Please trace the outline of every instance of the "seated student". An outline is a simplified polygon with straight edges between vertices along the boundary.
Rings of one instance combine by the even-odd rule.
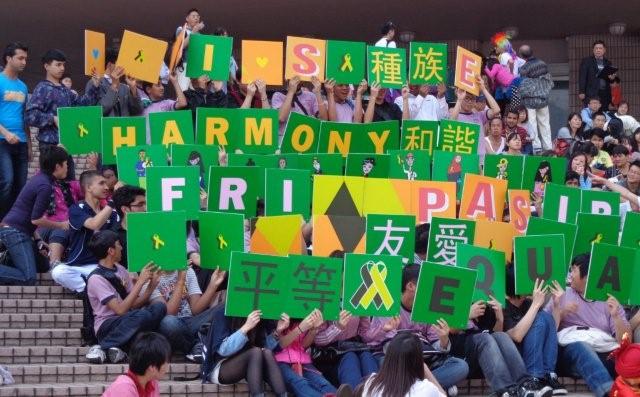
[[[290,321],[289,316],[283,313],[281,319],[278,323],[277,329],[281,350],[275,354],[275,358],[281,371],[286,386],[296,397],[321,397],[329,393],[335,393],[336,389],[312,364],[310,355],[307,350],[313,343],[316,335],[323,322],[322,312],[315,308],[303,321]]]
[[[158,285],[151,295],[150,300],[154,302],[164,302],[167,307],[167,315],[160,323],[159,332],[166,336],[171,343],[174,351],[180,351],[186,354],[186,358],[190,361],[197,362],[203,362],[203,347],[197,336],[202,326],[211,324],[214,309],[209,307],[225,277],[226,273],[217,269],[213,272],[210,283],[204,293],[200,289],[196,275],[193,269],[189,268],[185,271],[161,272],[160,280]]]
[[[594,156],[590,163],[590,167],[595,174],[605,177],[609,177],[612,172],[613,167],[613,163],[610,156],[606,151],[602,150],[606,135],[605,131],[599,128],[594,128],[589,131],[590,135],[590,141],[596,148],[598,152],[596,156]]]
[[[625,146],[621,145],[617,145],[613,147],[611,153],[612,161],[614,166],[612,173],[611,178],[616,178],[620,182],[625,181],[627,178],[628,172],[630,168],[629,154],[629,150]]]
[[[234,384],[246,378],[250,396],[264,396],[264,379],[268,382],[271,387],[272,392],[278,396],[286,396],[286,389],[282,374],[270,349],[277,345],[278,330],[274,330],[272,322],[261,322],[261,313],[258,309],[249,314],[246,318],[228,317],[224,315],[226,305],[219,305],[214,309],[213,324],[207,337],[207,348],[205,352],[205,359],[201,368],[201,377],[205,383],[226,384]]]
[[[605,302],[585,300],[584,296],[590,259],[590,254],[581,254],[572,259],[570,270],[571,286],[564,291],[561,286],[556,282],[552,288],[553,299],[549,301],[545,308],[547,312],[552,314],[560,331],[573,326],[594,328],[613,336],[620,342],[624,334],[630,331],[630,325],[626,318],[623,308],[617,300],[610,295],[609,299]],[[611,388],[615,374],[612,362],[607,360],[608,353],[598,353],[586,342],[579,341],[570,343],[560,348],[558,360],[561,367],[566,369],[585,380],[590,390],[597,396],[606,396]],[[563,337],[559,337],[561,343]]]
[[[165,89],[163,84],[159,81],[155,83],[143,82],[142,86],[144,92],[148,97],[150,101],[145,107],[142,113],[147,119],[147,129],[146,142],[150,144],[151,140],[149,121],[149,114],[159,112],[163,112],[184,109],[187,105],[187,101],[183,92],[180,87],[175,73],[169,74],[169,80],[173,87],[176,94],[176,100],[165,98]]]
[[[32,177],[22,189],[13,205],[0,224],[0,242],[6,247],[8,254],[8,262],[0,265],[0,285],[34,285],[36,281],[36,271],[47,272],[49,265],[46,254],[47,246],[40,238],[36,231],[37,227],[60,229],[64,230],[69,228],[69,222],[55,222],[47,219],[46,214],[50,204],[53,191],[52,184],[55,179],[65,179],[67,172],[67,160],[69,156],[65,150],[57,146],[53,146],[49,149],[41,152],[39,161],[41,172]]]
[[[422,339],[431,344],[435,348],[444,352],[449,352],[451,345],[449,337],[450,329],[445,320],[439,320],[437,325],[418,324],[411,321],[411,312],[413,308],[419,273],[421,265],[413,264],[403,267],[402,282],[401,311],[399,317],[391,318],[376,317],[372,321],[368,332],[364,339],[368,343],[372,345],[381,345],[391,339],[401,330],[407,330],[417,334]],[[456,385],[467,377],[470,369],[464,360],[451,356],[446,356],[437,367],[430,369],[435,377],[449,395],[457,395]]]
[[[370,94],[364,115],[364,123],[395,120],[400,122],[404,119],[408,119],[410,110],[409,109],[408,98],[409,92],[407,87],[403,88],[403,110],[401,110],[399,106],[394,103],[387,102],[385,99],[388,89],[386,88],[381,88],[379,84],[375,82],[370,85]]]
[[[334,343],[338,348],[338,350],[349,349],[350,344],[356,347],[368,330],[371,322],[369,317],[353,317],[349,311],[342,310],[338,321],[326,322],[321,326],[316,335],[314,340],[314,344],[319,347],[328,346]],[[347,384],[354,390],[362,380],[378,370],[379,366],[377,361],[370,350],[360,350],[358,351],[348,351],[339,357],[339,361],[334,364],[334,368],[337,373],[337,379],[340,384]]]
[[[515,279],[513,266],[508,266],[507,271],[506,287],[507,303],[504,313],[504,330],[519,347],[528,373],[534,377],[542,380],[553,389],[553,395],[567,395],[567,390],[559,381],[555,372],[558,347],[557,333],[553,317],[548,313],[540,310],[544,306],[547,288],[543,287],[544,280],[535,280],[534,290],[531,297],[525,297],[515,294]]]
[[[377,397],[391,396],[404,397],[444,397],[446,394],[423,360],[422,349],[422,342],[415,334],[408,332],[400,332],[390,341],[386,356],[379,373],[373,375],[365,382],[362,396]]]
[[[159,274],[153,263],[146,264],[134,286],[131,280],[128,271],[120,265],[122,250],[117,234],[109,229],[94,234],[88,242],[89,249],[99,261],[99,266],[87,277],[87,296],[95,317],[94,324],[94,329],[99,345],[93,346],[87,354],[87,359],[93,363],[103,363],[105,359],[105,349],[111,363],[117,363],[123,361],[127,356],[123,350],[137,333],[145,331],[155,331],[166,314],[166,305],[161,302],[154,302],[146,307],[152,292],[158,284]],[[140,294],[145,283],[149,283],[145,292]]]
[[[593,114],[601,110],[601,103],[599,97],[593,97],[588,100],[588,103],[586,107],[582,109],[580,115],[582,119],[585,124],[585,131],[593,128]]]
[[[605,130],[605,126],[608,120],[604,112],[600,111],[599,111],[592,113],[592,129],[599,128]]]
[[[51,273],[53,280],[58,284],[72,291],[82,293],[85,288],[84,277],[88,276],[97,266],[98,261],[88,248],[88,244],[94,232],[114,228],[120,221],[112,201],[107,201],[104,207],[100,209],[100,202],[106,198],[108,191],[104,177],[97,171],[92,170],[83,172],[80,177],[80,181],[84,194],[84,200],[71,206],[69,210],[69,223],[70,227],[69,242],[69,252],[65,263],[61,263],[52,268]]]
[[[128,268],[127,255],[127,240],[126,236],[127,230],[127,218],[129,213],[146,212],[146,193],[145,189],[131,185],[123,185],[114,192],[112,198],[115,208],[121,221],[112,229],[118,234],[120,242],[123,248],[122,255],[122,259],[120,263],[123,267]]]
[[[162,379],[168,371],[171,354],[171,349],[169,343],[166,338],[159,334],[154,332],[141,333],[135,340],[130,350],[129,368],[126,374],[118,376],[114,382],[108,387],[102,395],[102,397],[160,397],[160,387],[158,381]]]

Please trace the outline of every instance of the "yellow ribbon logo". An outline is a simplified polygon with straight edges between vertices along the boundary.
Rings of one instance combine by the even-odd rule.
[[[89,134],[89,132],[87,128],[85,127],[83,123],[79,123],[77,129],[78,127],[78,131],[80,138],[83,138],[84,136]]]
[[[224,238],[225,237],[221,234],[220,233],[217,237],[218,241],[218,246],[220,250],[221,250],[227,247],[228,245],[228,244]]]
[[[351,55],[348,53],[344,55],[343,59],[343,63],[340,69],[343,72],[349,71],[347,72],[353,72],[353,67],[351,63]]]
[[[139,50],[136,57],[135,56],[134,61],[139,61],[137,62],[143,63],[144,61],[144,57],[143,50]]]
[[[603,240],[604,236],[602,233],[598,233],[595,237],[591,242],[592,244],[599,243]]]
[[[366,309],[373,303],[378,310],[384,305],[386,310],[390,309],[394,302],[393,298],[385,282],[387,275],[387,269],[385,264],[381,261],[374,263],[373,261],[369,261],[361,267],[360,271],[362,283],[351,299],[351,303],[354,307],[361,306]]]
[[[165,243],[160,237],[158,234],[154,234],[152,237],[153,243],[153,248],[156,250],[158,250],[165,245]]]

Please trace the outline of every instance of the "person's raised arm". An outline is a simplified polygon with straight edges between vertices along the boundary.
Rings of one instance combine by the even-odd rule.
[[[618,300],[611,294],[607,294],[608,298],[606,302],[609,312],[613,320],[615,331],[616,339],[620,344],[625,333],[631,335],[632,330],[629,324],[626,320],[624,311]]]
[[[111,216],[113,212],[113,202],[108,201],[106,206],[98,212],[95,216],[87,218],[84,222],[83,226],[90,230],[97,231],[101,229],[104,224],[108,221]]]
[[[356,90],[353,121],[355,123],[362,123],[364,114],[362,102],[363,102],[363,96],[366,91],[368,87],[367,80],[363,79],[358,86]]]
[[[406,120],[410,119],[409,98],[409,93],[410,93],[408,85],[404,85],[402,88],[401,92],[403,104],[402,115],[402,120]]]
[[[373,82],[370,87],[370,95],[365,114],[364,119],[364,123],[369,123],[373,121],[374,116],[375,112],[376,100],[378,94],[380,90],[380,86],[377,82]]]
[[[279,110],[279,122],[285,122],[287,121],[292,108],[293,99],[296,94],[300,80],[300,76],[294,76],[293,78],[289,79],[288,84],[287,93],[285,99],[282,104]]]
[[[177,110],[187,107],[187,100],[179,84],[176,73],[172,72],[169,76],[169,80],[171,83],[176,93],[176,102],[174,108]]]
[[[212,274],[210,281],[205,292],[201,295],[196,295],[190,296],[189,301],[191,310],[194,315],[196,315],[206,310],[212,302],[215,295],[219,287],[225,279],[226,272],[216,268]]]
[[[324,87],[326,92],[327,98],[327,103],[328,121],[337,121],[337,116],[336,105],[334,93],[335,84],[335,80],[330,79],[324,82]]]
[[[126,314],[134,305],[135,302],[139,299],[139,295],[145,283],[151,280],[156,272],[158,271],[157,267],[150,261],[143,269],[133,288],[124,300],[111,299],[106,305],[119,316]],[[150,283],[147,288],[153,290],[154,286]]]
[[[532,295],[532,303],[524,316],[514,327],[506,331],[515,343],[521,343],[534,321],[539,311],[544,304],[546,287],[544,287],[544,280],[535,279],[534,288]]]
[[[456,102],[454,106],[451,110],[449,116],[450,120],[457,120],[459,114],[461,110],[462,103],[465,99],[467,94],[464,90],[460,89],[456,89]]]
[[[316,76],[312,76],[311,80],[313,87],[312,91],[315,96],[318,108],[318,119],[328,121],[327,108],[324,103],[321,92],[322,84]]]
[[[311,327],[304,337],[302,343],[303,348],[308,348],[312,345],[314,341],[318,331],[323,324],[324,320],[321,312],[316,308],[313,323]]]
[[[487,112],[487,118],[490,119],[497,115],[501,115],[501,111],[500,107],[496,101],[487,88],[485,82],[480,76],[476,76],[476,81],[479,86],[482,93],[486,98],[489,109]]]

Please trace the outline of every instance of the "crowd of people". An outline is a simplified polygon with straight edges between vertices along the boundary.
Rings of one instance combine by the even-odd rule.
[[[57,111],[59,107],[101,105],[104,117],[133,116],[182,109],[194,110],[199,107],[275,108],[279,111],[280,137],[291,111],[337,122],[363,123],[391,120],[458,120],[481,125],[478,155],[493,154],[562,156],[569,159],[565,183],[580,189],[604,189],[621,192],[622,204],[637,212],[640,207],[640,123],[629,113],[632,109],[619,93],[620,77],[598,73],[610,65],[604,41],[593,43],[593,55],[582,60],[578,94],[585,108],[568,116],[566,125],[552,139],[548,105],[553,82],[547,66],[527,44],[515,51],[505,36],[497,35],[477,80],[481,94],[477,96],[458,89],[452,104],[447,102],[447,86],[410,85],[394,91],[364,80],[357,87],[314,79],[308,84],[295,77],[288,81],[284,91],[269,92],[264,82],[240,83],[241,71],[232,57],[228,81],[209,81],[208,77],[185,78],[183,64],[173,72],[164,69],[157,83],[139,83],[116,64],[117,50],[108,50],[104,76],[93,75],[81,96],[65,83],[66,55],[58,49],[48,50],[41,59],[46,78],[30,91],[19,78],[30,54],[25,44],[11,43],[3,50],[0,83],[0,240],[2,246],[1,285],[36,285],[37,273],[50,272],[54,281],[86,301],[83,339],[93,345],[86,356],[91,363],[121,362],[129,359],[129,370],[105,392],[106,396],[158,395],[158,381],[166,373],[172,352],[181,352],[188,360],[202,363],[202,381],[229,385],[246,379],[251,396],[263,396],[267,382],[274,394],[304,396],[426,396],[457,395],[457,384],[468,377],[485,376],[494,395],[544,397],[568,393],[559,380],[557,367],[566,375],[583,378],[596,396],[609,396],[617,376],[625,377],[614,386],[638,391],[640,374],[620,371],[608,357],[625,336],[640,340],[640,314],[611,297],[605,303],[584,299],[589,255],[572,258],[567,285],[544,286],[544,280],[537,280],[532,296],[515,295],[513,265],[507,268],[507,303],[477,301],[470,307],[468,328],[453,330],[443,319],[432,325],[411,322],[420,264],[427,250],[429,224],[416,227],[416,263],[403,267],[400,316],[389,318],[356,317],[344,310],[337,321],[325,321],[319,309],[297,320],[284,313],[279,321],[263,320],[258,309],[245,318],[225,317],[226,272],[201,269],[197,221],[189,222],[187,270],[163,272],[151,262],[138,274],[127,271],[127,214],[146,211],[146,190],[117,181],[117,168],[101,165],[98,155],[89,156],[88,167],[76,181],[74,161],[60,144]],[[603,349],[566,335],[583,328],[597,330],[611,345]],[[39,173],[27,179],[31,129],[38,132]],[[186,39],[205,28],[199,12],[193,8],[185,16]],[[395,47],[395,25],[386,23],[377,46]],[[541,200],[535,200],[538,216],[543,212]],[[220,165],[226,165],[226,153],[220,151]],[[217,28],[214,34],[227,35],[226,28]]]

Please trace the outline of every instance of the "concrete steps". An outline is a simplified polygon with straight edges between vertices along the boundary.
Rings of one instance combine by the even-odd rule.
[[[7,314],[4,313],[0,314],[0,328],[20,329],[23,328],[38,328],[42,329],[59,328],[82,328],[82,311],[79,313],[29,313]]]
[[[46,299],[0,299],[0,313],[6,314],[11,313],[23,313],[27,314],[36,313],[52,313],[50,314],[65,313],[82,314],[83,306],[82,301],[73,299],[58,299],[54,300]]]

